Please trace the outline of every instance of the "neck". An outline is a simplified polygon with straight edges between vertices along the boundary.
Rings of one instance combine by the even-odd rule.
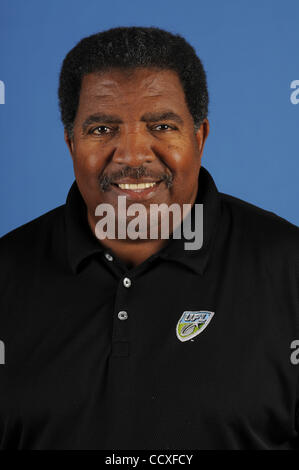
[[[135,240],[127,239],[111,239],[108,238],[100,240],[101,244],[108,249],[117,257],[126,264],[128,268],[135,267],[143,262],[151,256],[159,251],[168,243],[169,239],[139,239]],[[88,212],[88,222],[93,234],[95,234],[96,219]],[[195,186],[191,199],[188,202],[192,207],[195,201],[198,188]]]

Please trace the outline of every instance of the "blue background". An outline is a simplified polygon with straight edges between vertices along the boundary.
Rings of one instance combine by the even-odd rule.
[[[65,54],[83,37],[111,27],[124,25],[157,26],[184,35],[196,49],[203,62],[207,72],[211,102],[209,115],[211,130],[202,163],[211,173],[219,190],[228,193],[274,212],[299,226],[299,161],[298,142],[299,106],[290,103],[290,83],[299,78],[299,0],[207,0],[163,0],[139,1],[65,0],[17,0],[0,0],[0,78],[6,85],[6,103],[0,106],[0,195],[1,204],[0,235],[28,221],[65,202],[66,195],[74,178],[71,160],[64,142],[57,101],[57,93],[59,70]]]

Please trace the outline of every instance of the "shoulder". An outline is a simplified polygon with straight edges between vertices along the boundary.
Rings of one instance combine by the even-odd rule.
[[[63,229],[64,219],[64,211],[65,205],[62,205],[11,231],[0,238],[0,256],[1,264],[6,262],[10,263],[16,260],[20,260],[31,257],[33,253],[39,250],[43,250],[50,243],[55,231]]]
[[[275,252],[279,252],[288,256],[296,255],[299,266],[299,227],[286,220],[273,212],[265,210],[259,207],[245,201],[224,193],[219,193],[223,209],[229,213],[233,232],[241,239],[250,243],[257,248],[264,250],[271,254]]]

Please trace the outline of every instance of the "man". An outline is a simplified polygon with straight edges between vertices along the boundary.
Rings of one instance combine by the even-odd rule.
[[[5,346],[5,361],[0,367],[0,448],[68,449],[298,449],[298,370],[294,346],[299,338],[299,229],[277,216],[230,196],[219,193],[211,176],[201,165],[204,145],[209,132],[207,87],[204,69],[193,49],[183,38],[155,28],[115,28],[86,38],[65,57],[60,76],[59,96],[66,141],[73,161],[76,180],[70,190],[66,204],[4,236],[1,241],[1,293],[0,336]],[[152,204],[191,206],[192,224],[203,229],[203,244],[198,250],[185,250],[185,236],[175,239],[175,228],[169,238],[96,237],[100,205],[117,209],[121,195],[129,207],[140,202],[148,215]],[[203,223],[196,218],[195,207],[203,203]],[[116,223],[120,217],[127,227],[132,218],[116,211]]]

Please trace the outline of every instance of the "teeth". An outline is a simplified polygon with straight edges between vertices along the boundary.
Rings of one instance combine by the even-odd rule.
[[[155,186],[156,183],[154,182],[150,183],[146,183],[132,184],[118,184],[118,186],[122,189],[128,189],[132,190],[139,189],[144,189],[149,188]]]

